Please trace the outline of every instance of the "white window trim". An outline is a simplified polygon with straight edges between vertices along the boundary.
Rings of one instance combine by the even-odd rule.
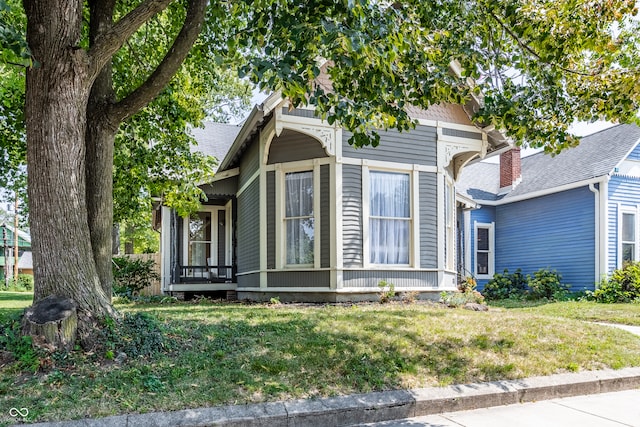
[[[635,237],[635,248],[634,261],[640,261],[640,206],[632,207],[634,206],[625,206],[619,205],[618,213],[617,234],[618,245],[617,262],[617,268],[622,268],[623,259],[623,243],[622,236],[623,214],[633,214],[635,217]]]
[[[495,273],[495,222],[487,223],[483,223],[475,221],[474,223],[473,248],[473,270],[474,276],[478,279],[491,279]],[[479,274],[477,271],[477,255],[478,251],[477,244],[478,229],[481,228],[488,228],[489,232],[488,269],[488,274]]]
[[[382,167],[377,164],[374,166],[367,161],[363,159],[362,174],[362,219],[363,241],[362,253],[363,257],[363,267],[368,268],[372,267],[378,269],[398,269],[417,268],[418,252],[419,233],[418,220],[419,216],[417,210],[419,206],[417,198],[417,173],[411,168],[392,168]],[[409,191],[410,203],[409,210],[411,217],[408,219],[409,223],[409,264],[376,264],[370,262],[370,241],[369,237],[370,203],[370,183],[369,174],[371,171],[376,172],[385,172],[403,174],[409,176]]]
[[[300,269],[307,270],[311,268],[315,269],[320,268],[320,255],[321,246],[320,238],[321,234],[320,229],[320,169],[322,162],[313,160],[309,161],[298,161],[294,163],[286,164],[275,164],[276,180],[276,193],[275,197],[276,209],[276,228],[275,233],[277,241],[276,244],[276,269],[285,269],[289,270]],[[286,198],[285,177],[286,173],[305,172],[311,171],[313,175],[314,207],[314,254],[313,252],[314,262],[310,264],[287,264],[286,259],[286,235],[285,216],[286,208],[285,204]]]
[[[231,265],[231,255],[233,250],[232,246],[231,223],[231,204],[228,202],[226,206],[208,205],[202,205],[197,212],[207,212],[211,213],[211,230],[210,252],[212,260],[217,260],[219,256],[218,251],[218,244],[219,239],[217,223],[217,216],[219,211],[225,211],[225,218],[226,222],[225,229],[225,241],[226,243],[224,256],[226,265]],[[183,251],[181,263],[185,266],[189,265],[188,257],[189,255],[189,225],[190,217],[183,217],[183,237]]]

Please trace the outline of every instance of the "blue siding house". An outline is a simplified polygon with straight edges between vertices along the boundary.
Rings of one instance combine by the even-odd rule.
[[[633,125],[618,125],[583,138],[579,146],[569,149],[554,157],[541,153],[520,159],[520,150],[516,148],[500,154],[500,164],[477,163],[466,166],[456,184],[458,193],[476,202],[476,208],[463,213],[466,247],[462,270],[478,279],[479,287],[483,287],[494,273],[501,273],[507,268],[511,273],[520,267],[525,275],[542,268],[556,269],[563,277],[563,282],[571,285],[572,290],[593,289],[600,280],[628,260],[640,260],[640,128]]]

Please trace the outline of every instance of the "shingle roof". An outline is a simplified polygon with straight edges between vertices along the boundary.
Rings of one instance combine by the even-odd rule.
[[[211,122],[204,122],[204,128],[193,128],[191,131],[198,144],[191,149],[217,158],[220,164],[223,160],[241,129],[241,126],[235,125]]]
[[[617,125],[582,138],[578,146],[564,151],[555,157],[541,152],[522,159],[522,180],[514,189],[504,196],[498,196],[499,184],[499,168],[497,164],[478,163],[465,167],[457,184],[457,191],[476,200],[484,200],[493,201],[501,199],[506,200],[540,191],[547,190],[609,174],[630,152],[640,142],[640,128],[634,125]]]

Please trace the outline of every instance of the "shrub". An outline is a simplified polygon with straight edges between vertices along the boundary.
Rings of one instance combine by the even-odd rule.
[[[34,279],[32,275],[24,274],[19,274],[17,279],[10,280],[8,288],[5,290],[19,292],[32,291],[34,287]]]
[[[32,345],[32,338],[29,336],[23,336],[21,332],[21,314],[16,313],[7,318],[4,324],[0,324],[0,351],[5,351],[12,354],[15,364],[15,368],[20,371],[25,371],[36,372],[40,366],[41,351],[35,349]]]
[[[632,262],[626,264],[622,269],[618,269],[614,271],[609,279],[601,282],[599,288],[589,294],[589,298],[598,302],[609,303],[640,302],[640,262]]]
[[[440,294],[441,298],[441,302],[449,307],[459,307],[469,303],[484,304],[484,296],[477,291],[473,290],[474,291],[462,292],[443,292]]]
[[[555,300],[564,299],[564,298],[568,292],[569,286],[561,283],[562,278],[560,274],[555,271],[551,271],[547,269],[541,269],[533,273],[533,276],[527,275],[527,283],[530,289],[529,297],[532,299],[541,299],[545,298],[551,300]]]
[[[515,272],[510,274],[506,268],[502,274],[496,273],[490,281],[485,286],[483,294],[488,300],[495,300],[521,297],[525,294],[526,288],[526,277],[521,273],[521,269],[517,269]]]
[[[130,297],[137,295],[142,289],[153,284],[154,281],[159,280],[159,276],[154,269],[154,260],[149,260],[145,261],[141,260],[131,259],[127,257],[113,257],[113,264],[114,283],[113,288],[114,295]]]

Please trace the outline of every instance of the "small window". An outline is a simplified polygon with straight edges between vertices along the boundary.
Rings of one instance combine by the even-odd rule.
[[[634,213],[622,213],[621,236],[621,247],[622,251],[621,258],[623,263],[637,260],[637,243],[636,216]]]
[[[487,224],[476,223],[475,232],[475,276],[492,276],[494,271],[493,260],[494,259],[493,248],[494,244],[493,239],[493,223]]]
[[[410,261],[411,220],[410,185],[410,175],[406,173],[401,173],[370,171],[369,180],[369,200],[370,206],[369,217],[370,263],[375,264],[390,264],[407,265]]]
[[[309,265],[314,263],[314,238],[315,230],[314,215],[313,172],[309,171],[285,173],[285,218],[284,216],[286,239],[286,265]]]

